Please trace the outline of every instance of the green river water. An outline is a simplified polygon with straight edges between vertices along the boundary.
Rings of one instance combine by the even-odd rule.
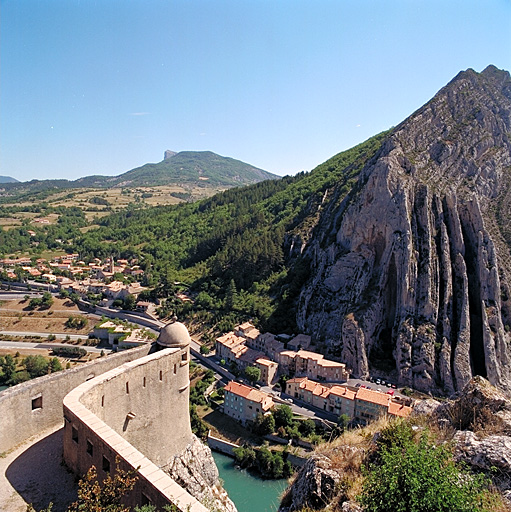
[[[213,452],[213,457],[218,468],[220,477],[223,481],[223,485],[232,501],[234,502],[239,512],[273,512],[277,511],[279,504],[281,495],[288,485],[287,480],[283,479],[279,480],[262,480],[252,475],[245,470],[236,469],[233,459],[217,452]]]

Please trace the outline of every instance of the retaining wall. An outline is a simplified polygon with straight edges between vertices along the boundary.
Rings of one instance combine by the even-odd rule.
[[[141,314],[136,314],[135,312],[117,311],[99,306],[96,306],[95,311],[96,314],[101,315],[112,318],[117,318],[145,326],[146,327],[159,331],[164,324],[165,323],[152,319],[146,317]],[[82,302],[83,305],[91,306],[86,302]]]
[[[0,393],[0,452],[8,451],[27,439],[62,422],[62,405],[64,398],[70,391],[86,381],[125,363],[147,355],[151,349],[153,345],[146,345],[103,357],[77,367],[34,379],[7,389]]]
[[[211,435],[209,431],[207,441],[208,445],[211,449],[230,456],[233,457],[233,449],[239,447],[239,445],[217,438]]]

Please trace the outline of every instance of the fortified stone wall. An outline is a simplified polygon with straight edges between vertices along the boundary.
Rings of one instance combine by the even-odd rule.
[[[132,506],[149,502],[161,508],[165,504],[173,503],[184,512],[207,512],[206,508],[158,467],[183,451],[192,439],[188,414],[188,347],[182,348],[168,348],[145,357],[125,364],[87,382],[70,392],[64,399],[64,461],[77,474],[83,474],[93,465],[97,468],[100,481],[113,471],[117,460],[120,468],[128,470],[138,469],[138,480],[134,489],[126,498],[126,504]]]
[[[188,349],[169,348],[147,357],[134,361],[94,379],[94,384],[79,400],[87,409],[114,430],[156,464],[160,466],[168,462],[169,458],[182,452],[191,443],[192,433],[188,414],[189,402],[189,388]]]
[[[147,345],[104,357],[71,369],[38,378],[7,389],[0,393],[0,452],[8,451],[20,443],[33,436],[62,422],[62,405],[64,397],[72,390],[84,382],[127,362],[135,360],[148,354],[152,346]]]

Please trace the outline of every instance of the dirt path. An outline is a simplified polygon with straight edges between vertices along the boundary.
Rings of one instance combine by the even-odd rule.
[[[32,503],[37,511],[47,507],[49,503],[53,502],[53,512],[64,512],[69,504],[76,500],[77,488],[74,477],[62,464],[62,438],[63,426],[55,427],[28,441],[4,457],[0,457],[0,512],[25,512],[28,503]]]

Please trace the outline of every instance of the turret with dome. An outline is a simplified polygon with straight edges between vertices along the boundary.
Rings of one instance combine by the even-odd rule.
[[[175,321],[168,324],[161,329],[159,336],[157,340],[158,345],[164,348],[185,348],[189,346],[191,339],[188,331],[185,325],[179,322]]]

